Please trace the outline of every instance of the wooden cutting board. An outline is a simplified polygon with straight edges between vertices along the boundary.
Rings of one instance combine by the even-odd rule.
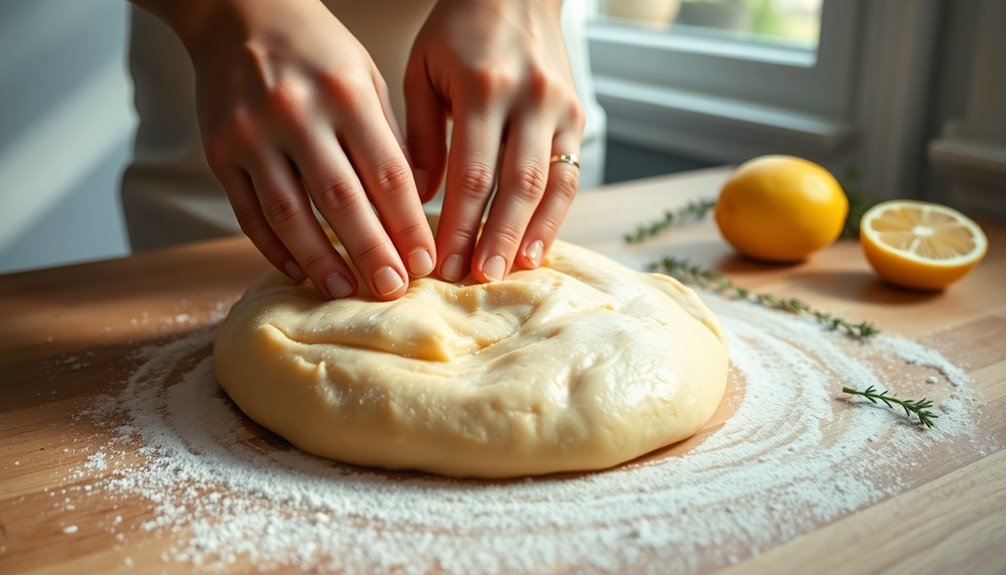
[[[267,266],[243,237],[196,244],[114,260],[0,276],[0,531],[0,573],[188,572],[192,565],[162,562],[161,554],[168,542],[138,528],[150,512],[144,501],[115,501],[99,496],[75,499],[71,510],[63,503],[65,494],[80,488],[69,475],[86,461],[88,445],[109,433],[76,416],[101,394],[115,393],[132,368],[125,356],[145,345],[189,332],[219,316]],[[714,197],[729,170],[715,169],[630,183],[580,194],[561,235],[638,268],[662,255],[675,254],[725,273],[742,285],[811,301],[816,306],[850,318],[870,319],[887,331],[920,339],[970,371],[985,414],[982,432],[1006,445],[1006,418],[999,416],[1006,404],[1006,227],[983,222],[992,246],[984,263],[961,283],[937,295],[909,292],[885,285],[872,274],[854,241],[842,241],[800,266],[766,266],[739,258],[724,244],[710,222],[684,227],[637,246],[626,246],[621,234],[693,199]],[[1006,453],[996,451],[940,453],[936,463],[910,472],[899,493],[791,539],[778,542],[726,570],[746,573],[779,572],[1006,572]],[[108,531],[91,528],[118,516],[128,536],[121,542]],[[728,408],[709,424],[711,430],[729,415]]]

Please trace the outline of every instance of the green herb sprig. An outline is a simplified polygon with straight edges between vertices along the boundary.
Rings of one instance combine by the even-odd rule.
[[[701,221],[715,208],[716,200],[707,200],[692,200],[682,208],[665,211],[662,219],[645,224],[641,224],[634,230],[623,235],[625,243],[638,243],[653,237],[674,226]],[[860,174],[855,167],[850,167],[840,179],[840,184],[849,202],[848,212],[840,237],[858,240],[860,220],[867,210],[878,202],[867,197],[862,191]]]
[[[916,415],[920,423],[931,429],[934,425],[934,420],[939,417],[930,410],[933,406],[932,401],[925,398],[918,400],[906,400],[900,399],[890,394],[886,390],[878,393],[874,385],[869,385],[866,390],[861,391],[853,388],[843,387],[842,391],[848,394],[861,396],[876,404],[881,401],[888,407],[894,409],[895,404],[899,405],[904,409],[906,417],[911,419],[912,414]]]
[[[715,200],[693,200],[678,210],[666,210],[662,219],[646,224],[639,225],[634,231],[624,234],[623,238],[628,243],[637,243],[652,237],[673,226],[702,220],[715,206]]]
[[[841,237],[858,240],[860,233],[860,223],[863,216],[877,201],[869,199],[864,193],[861,186],[861,179],[858,169],[853,166],[848,168],[845,173],[839,180],[842,188],[847,197],[849,206],[848,213],[842,230]]]
[[[683,258],[666,257],[648,265],[649,271],[659,271],[678,278],[682,281],[716,292],[730,299],[747,301],[768,308],[811,317],[831,331],[837,331],[855,339],[865,340],[880,332],[871,322],[853,323],[824,311],[814,309],[806,303],[795,298],[781,298],[770,294],[758,293],[736,285],[729,278],[694,264]]]

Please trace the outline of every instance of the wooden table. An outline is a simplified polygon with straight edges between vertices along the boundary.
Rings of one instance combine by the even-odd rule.
[[[142,346],[207,323],[225,311],[220,302],[232,302],[266,265],[244,238],[206,242],[114,260],[0,276],[0,503],[0,573],[104,572],[123,568],[123,546],[109,535],[86,536],[88,523],[117,512],[132,526],[142,521],[142,509],[110,509],[98,496],[67,510],[58,494],[74,487],[67,472],[83,464],[88,438],[101,431],[74,416],[91,404],[99,393],[114,393],[130,366],[122,356]],[[625,246],[622,233],[696,197],[713,197],[729,171],[715,169],[618,185],[579,196],[563,231],[563,238],[589,246],[635,267],[670,252],[724,272],[740,284],[803,299],[844,316],[873,320],[886,330],[921,339],[971,370],[985,410],[1000,413],[1006,403],[1006,227],[983,222],[992,245],[984,263],[963,281],[942,293],[926,294],[894,289],[875,278],[854,241],[843,241],[798,266],[766,266],[739,258],[720,240],[711,221],[683,228],[637,246]],[[728,568],[728,572],[870,572],[883,571],[950,573],[1006,572],[1006,452],[959,454],[919,475],[907,490]],[[189,567],[160,563],[158,542],[137,531],[128,537],[131,560],[142,570],[185,572]],[[1006,445],[1006,418],[998,417],[989,432]],[[64,528],[78,524],[81,537],[67,537]]]

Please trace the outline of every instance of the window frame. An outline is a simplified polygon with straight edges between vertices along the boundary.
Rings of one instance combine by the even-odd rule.
[[[734,161],[760,153],[768,147],[778,151],[801,151],[810,156],[833,154],[855,138],[852,120],[858,52],[854,39],[861,28],[862,0],[823,0],[820,38],[816,52],[762,43],[711,37],[707,34],[689,34],[686,26],[674,32],[644,30],[593,21],[586,28],[597,97],[608,113],[609,132],[617,139],[712,160]]]

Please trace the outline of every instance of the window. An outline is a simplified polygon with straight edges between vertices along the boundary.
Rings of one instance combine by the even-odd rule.
[[[852,76],[857,53],[854,39],[861,2],[856,0],[594,0],[588,34],[597,95],[609,115],[609,132],[618,139],[713,160],[734,161],[770,150],[821,156],[834,152],[851,139]]]
[[[754,43],[769,43],[799,49],[816,51],[819,38],[822,0],[609,0],[594,6],[593,15],[595,20],[617,25],[662,30],[675,34],[712,37],[722,40],[739,40]]]

